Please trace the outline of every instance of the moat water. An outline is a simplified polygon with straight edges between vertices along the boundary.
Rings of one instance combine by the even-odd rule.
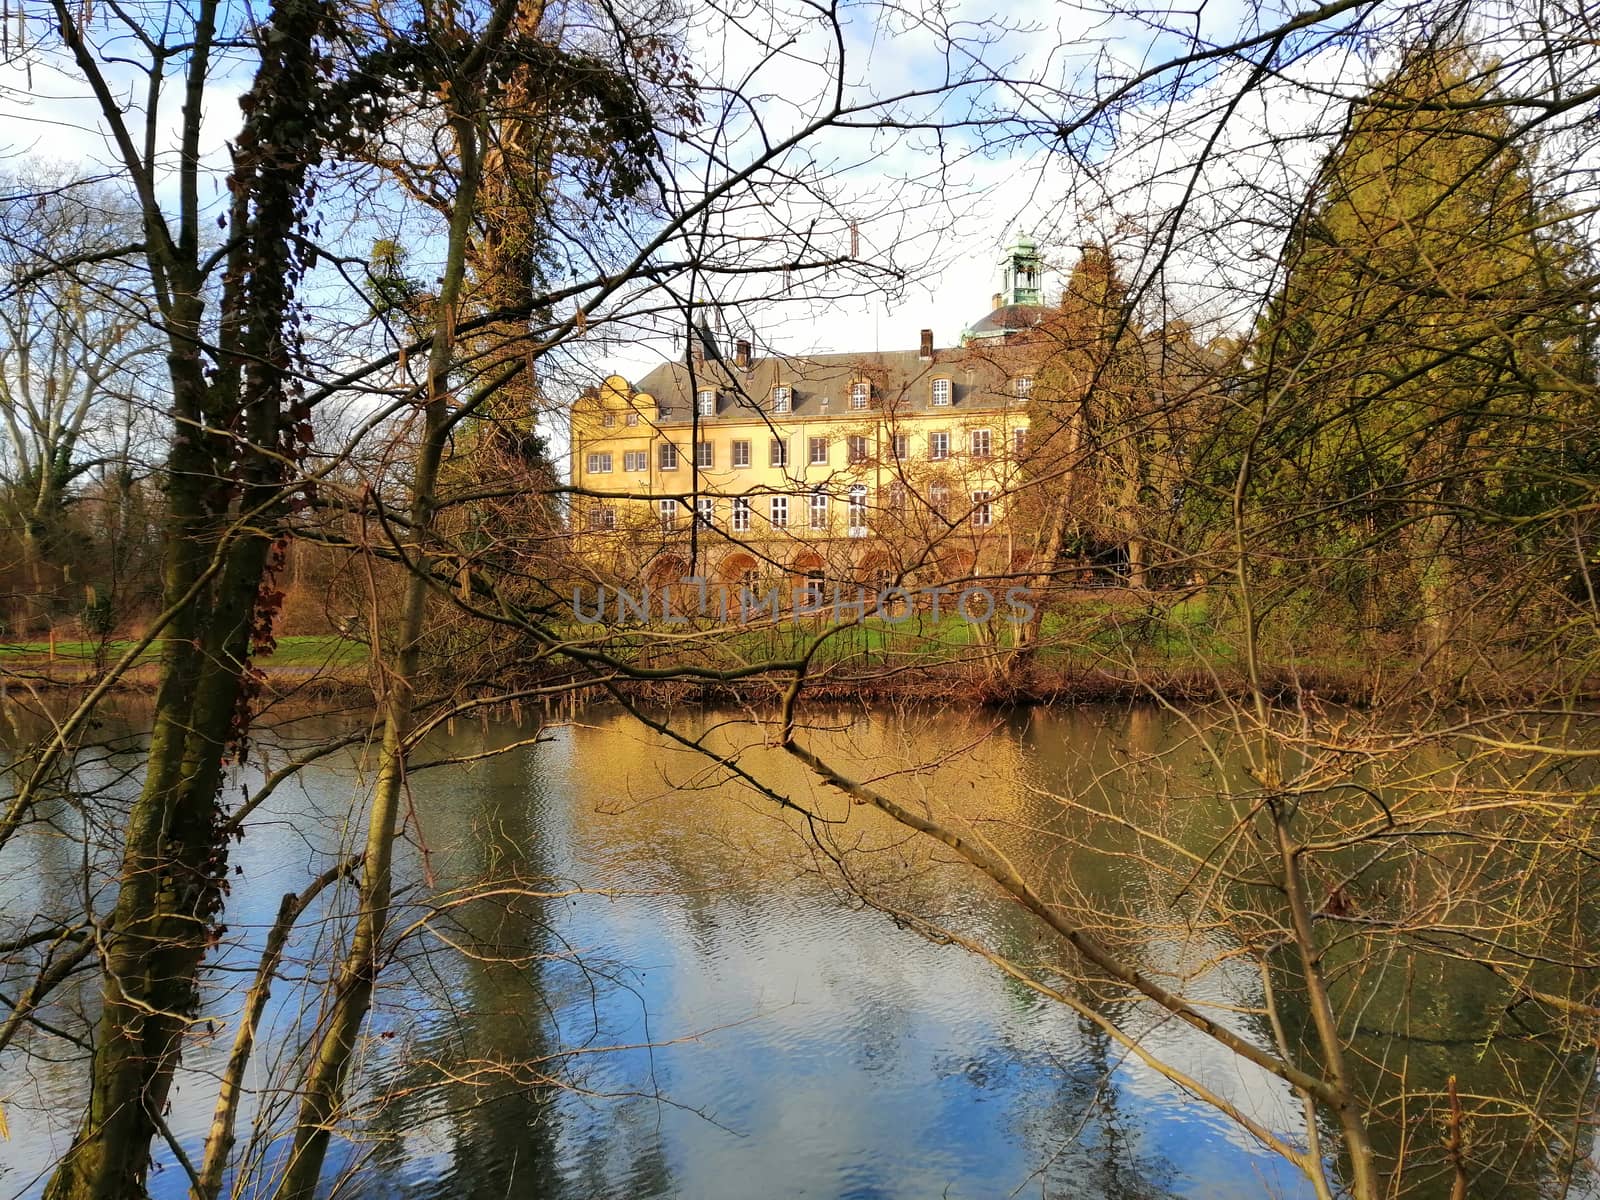
[[[821,788],[738,712],[678,714],[771,791],[816,810],[827,824],[812,824],[615,711],[550,723],[463,724],[433,737],[416,759],[475,758],[415,773],[399,873],[396,953],[384,973],[358,1075],[359,1137],[337,1143],[328,1186],[352,1197],[726,1198],[1223,1197],[1310,1195],[1304,1179],[1213,1108],[1185,1095],[1081,1017],[1007,979],[991,963],[860,902],[859,889],[1035,966],[1061,960],[1036,923],[946,852]],[[807,736],[841,767],[911,802],[956,813],[1061,895],[1151,914],[1146,936],[1124,949],[1147,969],[1181,976],[1189,963],[1210,963],[1193,988],[1241,1028],[1260,1018],[1261,978],[1224,931],[1185,929],[1127,842],[1085,851],[1062,795],[1110,796],[1175,839],[1203,847],[1227,814],[1205,811],[1206,769],[1181,723],[1154,710],[1115,708],[973,716],[824,710]],[[211,962],[201,1028],[167,1114],[172,1133],[197,1157],[240,998],[284,891],[296,891],[359,840],[350,815],[370,782],[354,750],[321,760],[271,797],[234,850],[226,948]],[[1404,1055],[1416,1087],[1455,1072],[1475,1094],[1514,1096],[1532,1084],[1581,1108],[1585,1067],[1561,1065],[1545,1050],[1487,1052],[1503,1005],[1480,978],[1465,974],[1428,981],[1407,1014],[1365,1012],[1359,1055]],[[67,1047],[38,1036],[0,1063],[0,1096],[13,1136],[0,1146],[0,1197],[35,1195],[82,1109],[84,1063]],[[351,902],[337,891],[303,920],[269,1007],[240,1146],[249,1161],[270,1160],[277,1142],[250,1143],[248,1123],[290,1111],[279,1091],[315,1014],[316,988]],[[1108,990],[1093,1001],[1156,1052],[1269,1126],[1297,1135],[1298,1103],[1285,1086],[1197,1034]],[[0,856],[0,895],[7,927],[81,903],[84,831],[106,817],[65,806]],[[1535,1140],[1508,1154],[1504,1195],[1541,1196],[1566,1177],[1558,1153]],[[294,722],[260,738],[267,769],[320,738],[356,729],[355,718]],[[80,763],[83,782],[126,796],[135,748]],[[157,1197],[185,1195],[187,1177],[164,1148],[150,1188]],[[1107,775],[1167,752],[1159,790]],[[94,994],[63,992],[53,1011],[68,1025]],[[109,888],[108,864],[89,862],[90,887]],[[259,767],[229,786],[236,797],[259,775]]]

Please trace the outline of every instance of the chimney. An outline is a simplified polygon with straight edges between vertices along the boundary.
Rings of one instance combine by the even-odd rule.
[[[933,358],[933,331],[929,329],[922,329],[920,337],[920,350],[919,356],[922,362],[931,362]]]
[[[751,360],[751,344],[749,340],[741,339],[736,341],[735,364],[741,370],[749,371]]]
[[[1002,293],[994,293],[992,300],[992,305],[993,309],[999,309],[1002,305]]]
[[[703,363],[709,360],[718,360],[721,356],[708,322],[702,315],[698,328],[692,329],[689,338],[689,355],[694,363]]]

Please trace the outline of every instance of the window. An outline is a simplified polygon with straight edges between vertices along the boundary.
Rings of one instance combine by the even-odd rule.
[[[769,465],[773,467],[786,467],[788,463],[788,445],[786,440],[779,438],[775,438],[771,440],[769,451]]]
[[[661,442],[659,449],[659,469],[664,470],[675,470],[678,466],[678,454],[676,445],[670,442]]]
[[[934,432],[929,435],[929,458],[935,461],[949,459],[949,432]]]
[[[901,512],[905,509],[906,503],[907,489],[903,483],[897,481],[890,484],[888,503],[889,510],[896,512]]]
[[[678,514],[678,504],[677,499],[659,499],[658,508],[661,523],[664,528],[670,528],[676,525]]]
[[[709,527],[714,523],[715,515],[715,499],[711,497],[697,497],[696,502],[696,519],[702,526]]]
[[[825,437],[811,437],[809,441],[809,456],[808,460],[811,465],[827,465],[829,461],[829,440]]]
[[[869,459],[868,439],[865,435],[850,435],[847,440],[847,459],[850,464],[866,463]]]
[[[770,500],[770,524],[776,528],[785,528],[788,523],[788,498],[784,496],[772,496]]]
[[[590,530],[611,530],[615,528],[615,508],[608,506],[596,506],[589,509],[587,525]]]
[[[609,411],[603,411],[601,418],[601,426],[607,428],[611,428],[615,426],[615,414]]]
[[[714,389],[702,389],[697,394],[697,410],[699,416],[706,417],[715,415],[717,394]]]
[[[623,469],[627,472],[645,472],[648,468],[648,453],[642,449],[633,451],[625,451],[623,455]]]
[[[1027,430],[1024,428],[1017,428],[1013,430],[1012,442],[1014,455],[1020,456],[1025,452],[1027,437]]]
[[[850,409],[855,410],[865,410],[868,406],[871,388],[870,382],[865,380],[856,380],[851,383],[850,390]]]
[[[1019,400],[1027,400],[1031,395],[1034,379],[1030,376],[1018,376],[1013,381],[1013,395]]]
[[[976,527],[986,527],[992,525],[992,516],[991,493],[985,490],[972,492],[972,501],[971,524]]]
[[[805,576],[801,604],[808,609],[820,609],[824,602],[824,575],[819,571],[812,570],[807,572]]]
[[[587,471],[592,474],[611,472],[613,463],[612,454],[608,452],[602,453],[591,453],[587,455]]]
[[[816,491],[810,496],[809,513],[809,527],[813,530],[826,530],[828,526],[828,510],[829,498],[826,492]]]
[[[853,536],[863,532],[867,529],[867,498],[868,490],[865,484],[858,484],[851,487],[848,500],[847,525]]]
[[[970,455],[977,458],[987,458],[991,456],[992,450],[992,438],[990,429],[976,429],[970,431],[969,440]]]
[[[737,440],[732,443],[731,452],[731,460],[733,468],[747,468],[751,466],[751,443],[747,440]]]
[[[671,418],[672,412],[672,408],[670,404],[662,403],[657,404],[657,417],[658,421],[663,421]]]
[[[949,378],[937,378],[932,381],[931,388],[931,399],[933,406],[940,407],[950,406],[952,394],[952,384]]]
[[[750,517],[751,511],[750,500],[746,497],[735,497],[732,501],[731,527],[736,532],[747,532],[750,528]]]
[[[631,411],[626,414],[625,423],[628,427],[637,427],[640,421],[640,414],[636,411]]]
[[[909,435],[905,433],[894,433],[893,438],[893,455],[898,460],[903,460],[909,457]]]
[[[697,442],[696,447],[696,466],[701,469],[711,469],[714,465],[714,448],[712,442]]]
[[[948,508],[949,500],[949,489],[947,485],[940,483],[930,485],[929,492],[929,504],[932,511],[941,518],[945,516]]]
[[[771,409],[774,414],[786,414],[791,412],[792,402],[792,393],[790,387],[783,385],[773,387],[771,395],[772,400]]]

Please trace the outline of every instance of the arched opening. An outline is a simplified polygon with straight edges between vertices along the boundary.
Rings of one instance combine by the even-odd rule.
[[[742,601],[747,604],[755,604],[760,598],[761,567],[756,558],[749,553],[737,551],[723,559],[716,572],[716,580],[721,596],[720,602],[725,612],[738,614]]]
[[[854,570],[855,581],[861,586],[874,593],[878,593],[893,583],[894,575],[886,554],[879,548],[863,552]]]
[[[791,564],[795,585],[799,593],[798,600],[801,605],[810,608],[820,607],[825,596],[825,562],[817,553],[807,550],[797,555]]]
[[[655,557],[647,566],[645,572],[645,582],[654,589],[678,584],[688,576],[688,564],[681,556],[671,553],[665,553]]]

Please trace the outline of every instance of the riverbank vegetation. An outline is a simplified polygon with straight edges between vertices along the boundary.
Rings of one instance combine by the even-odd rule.
[[[584,895],[585,883],[522,873],[490,853],[465,893],[397,894],[395,855],[427,838],[410,781],[540,742],[540,731],[436,757],[429,736],[488,711],[571,720],[574,697],[614,702],[659,746],[701,756],[702,778],[795,817],[827,877],[915,934],[965,948],[1232,1123],[1322,1197],[1580,1193],[1593,1188],[1594,1026],[1600,1015],[1592,873],[1600,437],[1595,332],[1600,63],[1584,12],[1347,0],[1304,11],[1249,10],[1234,28],[1175,33],[1176,13],[1104,9],[1140,54],[1083,44],[1032,59],[1039,31],[878,4],[749,14],[526,3],[362,7],[282,0],[255,14],[218,4],[81,7],[49,0],[4,42],[8,64],[67,84],[101,166],[14,165],[4,183],[0,484],[1,679],[10,739],[0,811],[0,857],[18,875],[45,851],[73,866],[0,927],[0,1056],[72,1060],[82,1082],[41,1175],[14,1184],[57,1200],[145,1195],[157,1163],[191,1195],[317,1195],[376,1121],[362,1092],[388,973],[461,956],[521,964],[558,950],[461,936],[456,919]],[[742,323],[919,284],[940,265],[964,213],[1021,203],[982,163],[1022,163],[1072,259],[1011,492],[1007,569],[982,576],[963,544],[983,522],[957,504],[872,575],[875,585],[1027,588],[1033,612],[1017,622],[947,614],[585,623],[573,590],[617,583],[574,548],[575,497],[556,466],[562,408],[617,345],[658,335],[705,342],[709,310]],[[900,694],[928,701],[1138,698],[1187,732],[1159,749],[1129,744],[1037,798],[1061,855],[1012,856],[1020,825],[912,785],[961,746],[883,771],[818,700]],[[302,767],[353,751],[361,762],[335,852],[305,856],[275,916],[241,921],[230,910],[230,852]],[[854,837],[859,810],[1026,917],[1028,937],[997,946]],[[164,1120],[186,1053],[213,1036],[232,1039],[207,1132],[185,1141]],[[361,690],[360,718],[285,752],[277,728],[283,694]],[[1265,1104],[1164,1053],[1160,1027],[1177,1022],[1294,1102]],[[532,1048],[520,1063],[416,1063],[417,1089],[486,1077],[558,1088],[563,1054]],[[1468,977],[1481,1004],[1446,1043],[1423,1044],[1413,1014]],[[109,747],[107,698],[139,682],[154,690],[146,729]],[[939,64],[931,77],[879,69],[875,35],[892,29]],[[680,704],[693,695],[739,698],[742,714],[706,726]],[[257,1038],[275,988],[297,1007],[268,1054]],[[1058,869],[1069,853],[1139,887],[1089,887]],[[861,183],[890,158],[898,170],[888,209]],[[471,996],[439,1018],[470,1024]]]

